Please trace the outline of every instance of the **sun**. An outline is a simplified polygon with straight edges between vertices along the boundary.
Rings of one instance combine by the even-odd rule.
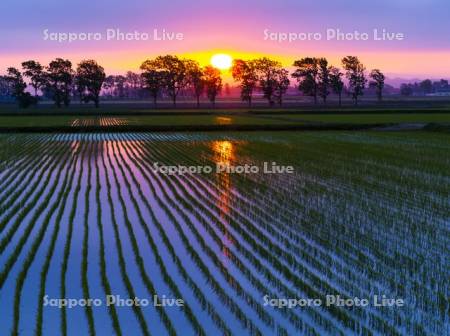
[[[216,54],[211,57],[211,64],[215,67],[221,70],[227,70],[232,66],[232,62],[233,60],[231,56],[227,54]]]

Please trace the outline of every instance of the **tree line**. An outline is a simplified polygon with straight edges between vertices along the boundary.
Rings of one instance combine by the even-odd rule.
[[[40,91],[46,96],[51,97],[58,107],[65,106],[69,106],[72,97],[77,93],[81,102],[94,102],[95,106],[99,107],[99,99],[105,77],[105,71],[95,60],[85,60],[80,62],[75,70],[72,69],[72,63],[68,60],[58,58],[50,62],[48,66],[44,67],[40,63],[33,60],[27,61],[22,63],[23,72],[13,67],[7,68],[7,74],[1,78],[2,85],[17,102],[20,107],[26,107],[37,104],[39,100],[38,92]],[[29,85],[34,89],[34,96],[25,90],[28,86],[23,77],[29,78]]]
[[[401,95],[406,96],[419,95],[440,94],[446,94],[446,95],[450,94],[450,86],[448,80],[441,79],[440,81],[431,81],[429,78],[420,82],[408,83],[403,83],[400,87],[400,91]]]
[[[345,74],[338,68],[329,64],[326,58],[307,57],[294,61],[295,70],[290,76],[296,80],[300,91],[304,96],[312,96],[316,105],[320,97],[325,104],[331,91],[339,96],[339,105],[341,105],[344,88],[343,76],[348,80],[347,90],[356,105],[359,97],[363,95],[367,82],[364,66],[356,56],[348,56],[342,59],[342,64]],[[289,72],[281,66],[279,62],[264,58],[246,61],[242,60],[235,60],[232,69],[233,78],[240,83],[242,101],[246,101],[251,105],[252,95],[256,88],[260,89],[271,106],[277,103],[281,106],[283,96],[290,85]],[[369,85],[375,88],[379,100],[382,99],[385,77],[379,69],[374,69],[369,73],[370,80]]]
[[[97,108],[100,102],[100,95],[107,96],[117,95],[121,97],[131,94],[134,98],[151,97],[155,106],[159,98],[166,94],[176,106],[177,99],[181,92],[190,92],[199,107],[201,98],[204,94],[214,107],[218,95],[224,87],[220,70],[210,65],[202,67],[196,60],[180,58],[174,55],[165,55],[144,61],[140,67],[141,73],[127,72],[126,76],[106,76],[104,68],[93,60],[82,60],[74,70],[70,60],[59,58],[51,61],[47,67],[34,60],[22,62],[22,71],[13,67],[8,68],[5,76],[0,76],[0,95],[9,95],[15,98],[21,108],[37,104],[42,97],[52,99],[58,107],[67,106],[75,96],[83,103],[93,102]],[[339,105],[341,105],[344,87],[356,105],[363,94],[368,81],[365,74],[366,68],[355,55],[342,58],[342,70],[329,64],[326,58],[306,57],[293,62],[294,72],[290,73],[279,62],[266,57],[250,60],[234,59],[231,69],[232,77],[239,86],[241,99],[251,107],[255,91],[260,91],[270,106],[277,104],[281,106],[285,95],[291,83],[290,78],[296,80],[298,89],[303,95],[313,97],[315,104],[320,98],[325,104],[331,92],[339,96]],[[382,99],[385,77],[379,69],[374,69],[369,74],[369,86],[375,88],[378,99]],[[25,90],[28,86],[34,90],[34,96]],[[347,86],[344,85],[344,76],[347,80]],[[28,78],[28,84],[24,81]]]

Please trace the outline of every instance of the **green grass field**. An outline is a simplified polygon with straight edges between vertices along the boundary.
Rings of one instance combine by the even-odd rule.
[[[287,121],[298,122],[344,123],[361,123],[365,124],[378,123],[450,123],[450,113],[438,113],[428,112],[426,113],[393,113],[387,114],[383,113],[379,114],[372,113],[368,114],[315,114],[289,115],[282,115],[272,116],[275,118],[282,118]]]
[[[200,108],[196,108],[196,103],[191,100],[180,100],[175,108],[169,101],[163,101],[155,108],[150,101],[129,100],[119,101],[101,101],[100,108],[96,108],[91,104],[79,104],[76,100],[67,108],[58,108],[49,101],[41,102],[37,106],[26,109],[21,109],[14,103],[0,103],[0,115],[17,115],[24,114],[28,115],[51,114],[55,115],[62,114],[81,115],[85,114],[124,115],[163,114],[177,113],[184,114],[237,114],[246,113],[259,114],[274,113],[278,114],[289,113],[299,114],[322,113],[423,113],[431,112],[438,113],[450,113],[450,99],[446,97],[386,97],[381,104],[366,97],[358,106],[354,106],[349,99],[344,99],[343,106],[339,107],[336,101],[330,101],[326,104],[320,103],[316,105],[312,104],[310,99],[287,99],[282,107],[277,106],[269,107],[266,101],[260,98],[255,99],[253,107],[249,107],[238,99],[219,99],[216,108],[212,108],[210,102],[202,102]]]
[[[277,113],[253,114],[178,115],[162,115],[96,116],[70,115],[12,116],[0,116],[0,129],[27,128],[63,128],[73,127],[74,129],[94,127],[102,127],[112,129],[116,128],[137,127],[147,128],[158,127],[180,127],[184,126],[192,128],[196,126],[206,127],[210,126],[226,128],[232,126],[267,126],[274,127],[278,126],[313,125],[318,124],[322,125],[333,124],[350,125],[373,124],[422,123],[450,123],[450,113],[428,113],[402,113],[388,114],[384,113],[376,114],[372,113],[368,114],[281,114]]]
[[[172,115],[164,116],[160,115],[152,116],[70,116],[65,115],[61,116],[0,116],[0,127],[65,127],[69,126],[78,127],[101,126],[122,126],[126,125],[133,126],[155,126],[212,125],[255,125],[278,124],[287,124],[296,123],[296,121],[269,119],[262,117],[248,115],[244,116],[228,115],[193,115],[189,116],[183,115]]]

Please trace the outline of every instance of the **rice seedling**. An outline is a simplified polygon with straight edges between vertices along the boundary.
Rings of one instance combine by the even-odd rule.
[[[448,191],[450,166],[448,136],[445,132],[372,132],[335,131],[331,132],[197,133],[9,134],[0,138],[0,213],[0,307],[6,314],[4,329],[15,335],[24,334],[47,335],[49,326],[62,336],[82,331],[99,336],[106,329],[117,335],[139,334],[148,335],[320,335],[325,334],[444,335],[449,325],[448,272],[450,195]],[[154,169],[154,165],[212,166],[224,161],[231,165],[246,164],[261,166],[268,161],[295,166],[294,174],[251,174],[209,173],[164,174]],[[105,297],[120,293],[131,299],[145,295],[151,305],[124,307],[109,304],[100,316],[98,306],[58,307],[45,306],[47,291],[54,288],[58,299],[68,299],[76,288],[84,301],[99,293]],[[403,307],[318,305],[292,308],[266,305],[264,298],[315,298],[324,303],[329,295],[348,300],[358,297],[372,300],[374,296],[404,299]],[[124,126],[125,120],[102,117],[93,121],[79,120],[75,126]],[[182,299],[182,307],[153,305],[153,296],[163,294]]]

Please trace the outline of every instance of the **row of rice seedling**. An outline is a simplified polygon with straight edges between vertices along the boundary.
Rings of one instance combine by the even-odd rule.
[[[123,159],[121,151],[118,151],[119,156],[121,156],[123,163],[130,175],[135,187],[138,191],[140,198],[151,217],[152,223],[155,225],[165,247],[169,253],[172,260],[175,264],[183,280],[193,292],[195,297],[202,308],[208,312],[214,322],[224,335],[230,335],[231,333],[226,324],[217,311],[212,303],[208,300],[199,287],[186,270],[180,258],[176,253],[174,246],[170,241],[165,228],[161,222],[157,217],[153,209],[155,205],[150,204],[141,187],[141,183],[136,180],[135,174],[130,167],[126,160]],[[191,321],[195,330],[201,335],[201,329],[198,329],[197,323],[191,315],[189,306],[184,309],[186,309],[186,313]],[[167,274],[163,267],[160,271],[164,273],[164,278],[170,279],[172,280],[167,280],[171,286],[175,287],[176,285],[171,278],[171,275]],[[146,229],[146,235],[153,250],[156,256],[156,247],[150,234],[148,234]],[[149,180],[141,166],[136,166],[146,181],[150,184]],[[173,288],[174,292],[179,292],[174,288]],[[157,198],[158,203],[162,201]],[[201,322],[205,324],[205,320]],[[161,206],[163,203],[159,203]]]
[[[48,247],[47,251],[44,265],[42,267],[40,275],[40,284],[38,298],[37,314],[36,318],[35,329],[35,335],[42,335],[43,333],[42,326],[43,328],[43,311],[44,307],[43,304],[45,293],[46,284],[48,272],[52,258],[53,257],[56,243],[56,241],[60,232],[61,222],[71,189],[70,187],[67,187],[64,192],[62,196],[61,204],[55,219],[55,226],[51,236],[51,241]],[[74,162],[72,164],[74,168],[72,170],[67,176],[70,176],[68,184],[71,187],[74,180],[76,170],[75,168],[77,164],[79,158],[82,152],[80,147],[73,155]],[[81,170],[78,173],[79,177],[81,174]]]
[[[93,117],[89,118],[77,118],[71,121],[70,126],[75,127],[79,127],[100,126],[108,127],[115,126],[121,126],[126,125],[129,123],[127,118],[113,117]]]
[[[194,198],[190,198],[190,197],[189,193],[187,193],[179,198],[180,203],[181,203],[186,199],[191,199],[194,203],[196,202]],[[206,223],[210,223],[213,222],[214,215],[210,215],[208,222],[202,221],[204,225],[209,225]],[[198,209],[202,208],[202,205],[197,203],[197,204],[190,208],[194,209]],[[238,245],[240,240],[241,240],[239,236],[239,238],[232,238],[236,245]],[[241,223],[234,223],[236,228],[241,228]],[[252,263],[259,262],[257,258],[253,257],[252,262]],[[256,245],[254,240],[253,243],[252,247],[253,249],[257,249]],[[275,272],[267,271],[264,273],[268,274],[272,274]],[[249,236],[244,236],[244,240],[248,240]],[[215,237],[217,238],[214,240],[221,242],[220,238]],[[247,255],[252,255],[250,254],[252,253],[247,250]],[[263,293],[267,293],[267,289],[266,288],[263,292]],[[203,211],[207,210],[203,206]],[[222,225],[222,230],[223,232],[224,228]],[[204,199],[203,201],[207,202],[208,201]]]
[[[393,264],[392,269],[394,273],[396,270],[397,274],[398,274],[398,273],[401,269],[400,265],[396,264],[398,265]],[[390,246],[393,246],[394,247],[398,245],[394,244],[390,244]],[[399,248],[402,248],[402,245],[404,244],[399,244]],[[341,192],[340,197],[346,197],[342,195],[343,194]],[[389,254],[389,250],[387,251]],[[348,221],[347,224],[348,226]],[[388,248],[390,249],[392,248]]]
[[[183,296],[178,287],[167,271],[166,268],[144,218],[137,199],[133,195],[133,187],[127,179],[126,174],[118,157],[117,152],[123,158],[116,142],[113,142],[112,154],[121,173],[130,198],[139,220],[139,222],[148,242],[157,261],[159,269],[163,276],[164,280],[169,286],[177,298],[183,299]],[[205,332],[198,321],[189,305],[186,304],[183,309],[193,328],[196,334],[201,335],[205,335]],[[135,178],[132,171],[130,171],[128,166],[128,171],[130,174],[131,178]],[[123,202],[122,197],[120,202]],[[124,161],[124,167],[126,164]]]
[[[258,223],[269,238],[293,253],[293,256],[301,257],[300,262],[308,261],[308,264],[312,265],[322,273],[330,273],[329,263],[324,264],[322,259],[329,260],[329,256],[325,255],[320,250],[314,254],[321,253],[321,258],[315,258],[310,255],[311,249],[317,249],[309,241],[301,237],[293,230],[283,230],[282,226],[277,224],[282,224],[279,219],[272,217],[273,212],[269,213],[265,209],[256,206],[241,194],[235,194],[231,191],[227,201],[239,204],[235,207],[230,207],[229,214],[234,217],[240,218],[244,221],[254,221],[253,218],[258,218]],[[209,194],[213,194],[216,199],[214,200],[220,208],[225,192],[217,187],[212,182],[202,181],[194,176],[191,177],[199,184],[204,186],[205,190],[193,189],[194,193],[203,195],[199,197],[209,196]],[[339,260],[334,259],[333,262],[339,262]],[[185,179],[188,184],[190,179]],[[247,209],[244,211],[235,209]]]
[[[314,268],[308,267],[306,272],[301,273],[307,278],[309,272],[315,273],[326,281],[326,282],[333,281],[335,288],[341,293],[345,294],[350,293],[355,293],[355,283],[360,283],[361,280],[364,284],[364,279],[357,279],[361,277],[353,271],[349,272],[354,276],[349,277],[348,267],[346,267],[346,272],[341,274],[340,276],[340,272],[332,272],[326,271],[326,268],[322,267],[317,267],[318,263],[316,258],[310,258],[307,250],[303,254],[302,259],[311,260],[314,261],[309,263],[314,265]],[[358,297],[361,293],[363,296],[370,293],[370,291],[364,290],[358,290]],[[337,259],[336,258],[332,258],[333,262]],[[374,312],[375,317],[378,312]],[[342,264],[339,261],[338,264]],[[332,269],[334,266],[332,263]]]
[[[189,134],[44,134],[0,136],[0,158],[8,162],[0,171],[0,198],[4,209],[0,214],[0,311],[6,313],[5,325],[14,336],[23,333],[67,335],[78,332],[101,335],[107,330],[115,334],[222,335],[413,334],[444,334],[449,323],[448,276],[448,191],[450,161],[444,154],[449,149],[444,134],[418,133],[397,134],[361,132],[285,133]],[[60,309],[43,307],[43,300],[50,284],[58,284],[61,299],[79,293],[84,300],[93,295],[124,294],[128,298],[166,294],[185,300],[185,307],[106,307],[102,318],[99,308]],[[269,297],[322,298],[329,294],[339,294],[343,299],[355,296],[371,298],[375,293],[404,298],[407,306],[401,308],[351,307],[329,306],[279,309],[262,305],[266,293]],[[297,168],[295,174],[201,174],[167,175],[153,171],[153,164],[213,165],[221,160],[234,164],[262,164],[265,160],[291,164]],[[37,301],[28,299],[26,293],[37,288]],[[19,146],[17,153],[7,150],[4,146]]]
[[[70,173],[71,166],[75,160],[73,156],[67,166],[66,170],[64,170],[65,174],[62,184],[57,194],[56,199],[49,208],[46,214],[33,243],[29,250],[26,258],[22,265],[22,268],[16,280],[14,308],[14,322],[11,334],[14,335],[19,335],[20,306],[21,302],[22,288],[27,277],[28,271],[34,259],[46,232],[51,219],[58,207],[64,210],[64,201],[71,184],[71,179],[68,178],[73,176],[73,171]],[[59,167],[58,174],[55,180],[58,181],[63,171],[63,167]],[[49,191],[48,196],[52,195],[55,192],[57,184],[55,184]],[[25,237],[29,236],[25,233]]]
[[[341,196],[342,198],[342,193]]]
[[[99,241],[99,253],[100,273],[101,281],[104,292],[107,296],[113,295],[110,282],[107,275],[106,265],[105,242],[104,233],[104,229],[102,221],[102,213],[101,198],[100,194],[102,186],[100,179],[100,172],[98,158],[100,154],[99,151],[99,145],[97,142],[95,145],[95,151],[94,155],[95,159],[95,167],[96,189],[95,197],[96,203],[96,211],[97,215],[96,220],[96,224],[98,229]],[[118,313],[114,305],[110,305],[108,308],[109,316],[110,316],[114,332],[119,336],[123,335],[122,329],[120,325],[118,317]]]
[[[74,221],[77,209],[78,196],[80,192],[81,188],[81,181],[83,174],[83,160],[84,160],[86,152],[84,148],[81,153],[81,161],[79,165],[77,181],[75,187],[73,194],[73,198],[72,202],[71,209],[68,221],[68,227],[64,245],[63,258],[61,262],[60,281],[60,298],[66,298],[66,279],[67,275],[68,267],[69,256],[71,252],[72,239],[73,233]],[[66,306],[61,307],[60,324],[60,331],[62,335],[67,335],[67,311]],[[77,150],[80,150],[80,146],[81,147],[87,146],[82,142],[80,142]]]
[[[84,214],[83,223],[83,231],[84,229],[83,238],[82,252],[81,275],[81,284],[83,291],[83,296],[87,301],[91,296],[89,291],[88,272],[88,262],[89,244],[88,246],[89,238],[89,214],[90,204],[89,197],[92,187],[91,181],[92,171],[91,163],[92,147],[95,145],[91,142],[89,145],[87,162],[88,166],[87,183],[85,194]],[[91,306],[86,306],[85,313],[86,311],[86,318],[88,322],[89,334],[92,336],[96,334],[94,322],[94,318],[93,311]]]
[[[139,269],[140,276],[150,296],[157,295],[157,291],[155,290],[155,286],[148,274],[145,268],[144,260],[137,241],[135,232],[129,218],[127,208],[122,193],[122,188],[118,178],[118,174],[112,161],[114,155],[115,157],[114,149],[108,146],[106,156],[110,165],[114,183],[115,183],[117,190],[117,196],[123,213],[125,225],[130,239],[131,244],[135,257],[135,261]],[[175,335],[175,330],[165,310],[158,306],[157,305],[157,310],[166,328],[166,331],[171,335]]]
[[[24,216],[37,204],[37,201],[45,189],[46,184],[41,183],[44,177],[49,180],[50,180],[52,170],[50,168],[54,163],[55,156],[60,152],[63,151],[63,147],[58,147],[53,153],[52,157],[45,158],[31,169],[27,167],[23,169],[26,171],[31,171],[31,185],[23,184],[17,189],[12,189],[8,190],[7,198],[2,205],[2,209],[5,209],[5,213],[0,222],[0,233],[2,233],[10,220],[17,214]],[[32,195],[34,202],[28,202]]]
[[[305,251],[302,255],[302,259],[304,259],[308,257],[310,257],[308,253],[308,251]],[[289,246],[289,243],[288,243],[284,240],[279,241],[281,242],[283,246]],[[261,218],[260,217],[259,222],[261,222],[264,220]],[[234,210],[232,207],[230,212],[234,212]],[[274,233],[274,231],[271,231],[270,234],[273,235]],[[304,244],[299,244],[297,245],[301,246]],[[309,268],[308,271],[311,271],[311,268]],[[320,269],[323,270],[323,269],[324,268]],[[210,190],[212,189],[207,189]],[[211,188],[213,188],[212,186]],[[281,222],[280,224],[282,224]],[[308,258],[310,259],[312,258]],[[351,285],[350,283],[349,285]],[[317,265],[317,262],[316,263]]]
[[[395,245],[394,244],[394,246],[395,246]]]
[[[80,127],[91,126],[95,126],[97,125],[97,121],[96,118],[77,118],[71,122],[71,126],[74,127]]]
[[[129,123],[128,118],[112,117],[100,117],[98,122],[100,126],[110,127],[111,126],[119,126],[128,125]]]
[[[24,139],[21,147],[17,150],[12,153],[7,152],[7,155],[3,153],[4,156],[1,156],[2,163],[0,175],[2,179],[0,182],[1,187],[8,185],[8,180],[9,176],[14,175],[21,173],[24,166],[24,162],[26,162],[37,158],[36,153],[38,151],[45,150],[45,148],[48,148],[47,144],[47,140],[44,136],[34,139],[32,138]],[[13,143],[8,143],[0,142],[1,146],[9,146],[10,149],[15,147]]]
[[[201,205],[197,205],[197,206],[192,207],[196,209],[202,208],[204,212],[206,209]],[[216,235],[215,241],[218,241],[220,245],[221,241],[220,238],[216,238],[218,237]],[[203,222],[204,226],[205,225],[205,221],[200,219],[199,221]],[[211,223],[214,219],[212,217],[209,220]],[[188,196],[185,197],[188,198]],[[249,272],[246,273],[249,274]],[[266,291],[267,293],[267,288]],[[253,279],[252,281],[254,281]],[[223,246],[222,247],[223,249]]]
[[[290,219],[284,213],[277,216],[282,218],[283,222],[286,228],[282,228],[272,225],[272,227],[268,226],[271,223],[267,223],[262,227],[266,230],[272,235],[277,236],[276,231],[278,231],[282,234],[286,235],[286,238],[294,239],[294,242],[299,242],[299,233],[294,231],[297,229],[294,225],[290,230],[291,225],[289,225]],[[263,224],[264,222],[264,217],[268,217],[271,222],[280,222],[280,220],[271,216],[273,215],[268,216],[267,211],[265,215],[261,215],[265,210],[260,207],[254,204],[254,212],[257,212],[259,219],[258,223]],[[245,205],[249,205],[248,198],[243,198],[242,195],[246,193],[242,189],[241,192],[237,197],[239,202],[244,202]],[[255,183],[255,188],[254,192],[258,193],[258,199],[263,200],[262,202],[269,202],[269,200],[266,200],[263,193],[259,193],[257,189]],[[284,247],[288,247],[289,243],[281,238]],[[292,217],[297,217],[296,221],[302,219],[294,214],[288,214]],[[213,184],[210,181],[208,188],[215,188]],[[302,176],[302,180],[308,177]],[[266,208],[271,206],[269,203]],[[231,212],[235,211],[232,207]],[[251,183],[251,180],[246,182]],[[240,216],[239,212],[237,215]],[[273,212],[270,213],[273,214]]]
[[[50,149],[45,138],[43,137],[35,139],[31,138],[25,140],[19,150],[17,150],[6,157],[0,159],[2,169],[0,175],[1,176],[0,187],[1,193],[5,195],[5,191],[15,180],[24,181],[16,178],[21,174],[25,174],[27,172],[24,168],[34,162],[39,163],[42,153],[38,156],[35,154]],[[11,148],[17,147],[13,144],[2,143],[1,146],[7,146]]]
[[[22,209],[20,203],[13,207],[13,211],[18,211],[19,213],[6,233],[0,241],[0,254],[3,258],[3,253],[17,229],[21,225],[25,226],[23,234],[18,238],[19,240],[11,253],[4,262],[0,274],[0,289],[1,289],[11,269],[16,262],[21,252],[29,237],[29,235],[39,217],[44,211],[49,203],[53,193],[56,189],[59,183],[58,179],[61,174],[62,167],[59,165],[68,156],[60,151],[60,153],[56,155],[56,160],[50,164],[49,171],[39,190],[31,201],[29,201]],[[36,209],[27,223],[23,223],[23,219],[36,205],[38,205]],[[58,167],[55,178],[52,184],[49,184],[53,171],[57,166]],[[0,226],[4,228],[8,222],[7,222],[5,217]]]
[[[180,213],[181,215],[181,219],[186,221],[187,219],[188,221],[188,225],[189,223],[191,228],[193,223],[188,219],[184,213]],[[149,181],[149,184],[153,184],[148,178],[147,181]],[[198,233],[196,233],[196,237],[198,237]],[[180,209],[178,207],[178,213]],[[158,181],[157,183],[162,183]],[[164,197],[164,195],[161,196]],[[208,254],[211,255],[211,253]],[[231,279],[230,277],[229,280]],[[161,189],[160,187],[159,189]],[[216,260],[215,262],[217,262]],[[139,165],[138,166],[139,168]]]
[[[153,176],[151,181],[155,181],[158,188],[163,194],[166,201],[169,201],[170,205],[175,211],[174,214],[171,209],[161,201],[157,203],[163,206],[164,210],[171,220],[180,236],[185,247],[201,271],[211,284],[213,288],[229,307],[232,312],[236,315],[243,325],[247,327],[252,333],[260,334],[259,330],[249,318],[245,316],[241,309],[233,299],[228,295],[226,293],[216,278],[211,273],[200,254],[199,250],[206,251],[208,257],[212,258],[216,267],[220,262],[212,251],[210,250],[205,242],[199,234],[190,220],[180,209],[175,203],[171,202],[163,186],[159,180],[155,180],[155,176]],[[182,222],[188,226],[195,238],[200,244],[200,250],[193,248],[191,239],[188,239],[187,232],[181,226]],[[154,185],[150,183],[150,188],[151,188],[155,197],[160,199]],[[223,267],[219,268],[221,272],[225,272]],[[238,283],[232,280],[232,282],[235,286]],[[241,292],[238,292],[239,296],[245,294]],[[146,174],[153,173],[147,170]],[[180,215],[180,219],[176,218]]]
[[[1,148],[0,149],[0,175],[3,179],[3,175],[8,171],[11,172],[11,168],[12,168],[27,159],[29,154],[34,153],[29,150],[33,147],[38,148],[44,143],[46,143],[46,136],[35,137],[33,136],[27,137],[23,135],[19,137],[13,136],[6,136],[3,134],[0,139]],[[1,182],[4,183],[4,180]]]
[[[48,155],[50,152],[50,146],[46,145],[41,145],[44,147],[36,146],[30,146],[30,153],[23,153],[25,158],[18,163],[8,169],[2,177],[2,182],[0,188],[0,206],[1,214],[0,218],[7,213],[12,204],[18,200],[25,190],[30,189],[30,183],[32,186],[36,178],[36,172],[43,167],[50,158]],[[40,155],[36,155],[36,152],[40,152]],[[28,167],[33,167],[33,169],[28,169]]]
[[[104,156],[102,154],[101,158],[101,162],[103,167],[103,171],[106,172],[106,177],[107,201],[110,208],[111,214],[111,220],[113,225],[114,235],[118,256],[121,275],[123,282],[125,285],[128,294],[130,298],[136,297],[135,291],[133,287],[133,284],[129,278],[126,263],[124,256],[117,220],[115,216],[114,208],[114,204],[112,198],[111,192],[110,171],[107,167]],[[133,304],[132,308],[135,315],[139,323],[141,333],[147,336],[151,335],[150,330],[146,321],[142,310],[140,306],[134,305]],[[136,260],[138,258],[135,256]]]
[[[395,263],[391,265],[393,274],[395,276],[395,273],[399,273],[403,267],[400,261],[400,263],[395,264]],[[389,250],[396,246],[395,242],[394,244],[389,244],[390,246],[388,250],[387,250],[389,254]],[[343,200],[346,196],[341,193],[340,196]],[[439,183],[439,177],[436,177],[436,182],[434,183]],[[390,277],[388,275],[387,279],[395,279],[395,277]],[[399,244],[399,247],[401,251],[401,249],[403,244]],[[435,242],[437,243],[434,245],[440,246],[439,242]],[[379,226],[385,223],[382,222],[377,225]],[[389,219],[385,219],[389,224],[390,220]],[[370,267],[370,269],[365,270],[370,272],[372,270]],[[423,226],[427,225],[427,223],[423,223]],[[423,228],[425,229],[421,230],[426,232],[426,228]],[[442,274],[442,272],[438,272],[437,274]],[[439,300],[435,300],[434,302],[439,302]],[[381,252],[385,250],[386,249],[381,249]],[[347,226],[349,224],[348,220],[347,222]],[[395,186],[395,183],[392,185]],[[385,265],[388,266],[389,266],[389,264]],[[437,221],[433,221],[434,223]],[[385,267],[383,267],[384,271]],[[430,237],[433,238],[433,236]]]

